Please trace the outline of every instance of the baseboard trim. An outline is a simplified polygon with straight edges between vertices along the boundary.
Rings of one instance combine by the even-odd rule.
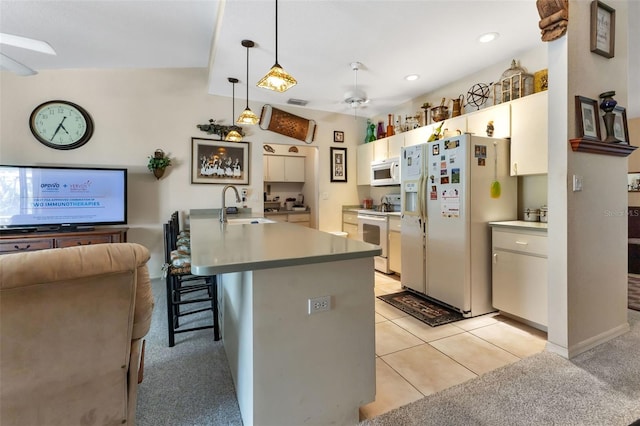
[[[630,327],[628,322],[625,323],[571,346],[566,348],[551,342],[547,342],[546,349],[551,352],[555,353],[565,358],[570,359],[586,351],[609,341],[629,331]]]

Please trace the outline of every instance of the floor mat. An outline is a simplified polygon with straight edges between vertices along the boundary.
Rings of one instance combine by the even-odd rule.
[[[425,298],[408,291],[401,291],[403,292],[378,296],[379,299],[384,301],[414,317],[433,327],[464,319],[464,317],[459,313]]]

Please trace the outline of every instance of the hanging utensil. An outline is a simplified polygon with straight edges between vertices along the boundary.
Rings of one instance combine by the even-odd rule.
[[[491,185],[490,193],[492,198],[499,198],[501,194],[501,187],[499,182],[497,178],[497,164],[498,160],[497,147],[497,142],[495,141],[493,142],[494,150],[494,179]]]

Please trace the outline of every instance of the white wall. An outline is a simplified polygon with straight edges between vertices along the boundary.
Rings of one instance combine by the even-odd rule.
[[[206,124],[211,117],[225,124],[231,123],[231,98],[207,95],[207,69],[149,69],[145,70],[68,70],[44,71],[32,77],[21,77],[0,71],[0,164],[92,165],[129,168],[129,241],[141,243],[150,249],[152,256],[149,266],[152,277],[159,277],[163,256],[162,223],[168,220],[172,211],[188,212],[190,208],[217,208],[221,206],[221,185],[190,184],[191,137],[218,139],[217,135],[208,135],[196,128],[196,124]],[[355,179],[356,165],[355,148],[364,138],[366,122],[362,118],[354,119],[353,115],[332,114],[304,108],[290,107],[287,111],[317,122],[316,138],[312,145],[320,148],[318,158],[319,230],[341,230],[341,205],[358,203],[358,197]],[[94,137],[85,145],[75,150],[65,151],[48,148],[38,142],[30,133],[28,119],[33,109],[41,103],[53,99],[70,100],[86,108],[95,122]],[[251,144],[250,193],[249,207],[260,212],[263,208],[262,143],[305,145],[304,143],[254,126],[245,126],[245,139]],[[329,183],[329,146],[348,147],[348,183]],[[147,158],[159,147],[175,160],[161,180],[157,181],[146,168]],[[333,130],[344,130],[345,143],[333,143]],[[250,108],[259,115],[261,106],[250,102]],[[234,205],[229,194],[227,204]],[[241,108],[236,104],[236,116]]]

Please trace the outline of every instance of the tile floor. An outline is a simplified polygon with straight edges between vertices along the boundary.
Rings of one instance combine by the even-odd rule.
[[[375,401],[360,408],[360,419],[369,419],[388,411],[478,376],[497,368],[542,351],[546,343],[546,333],[540,331],[496,313],[476,317],[436,327],[431,327],[376,298],[376,374],[377,388]],[[375,296],[402,291],[399,277],[386,275],[376,272]]]

